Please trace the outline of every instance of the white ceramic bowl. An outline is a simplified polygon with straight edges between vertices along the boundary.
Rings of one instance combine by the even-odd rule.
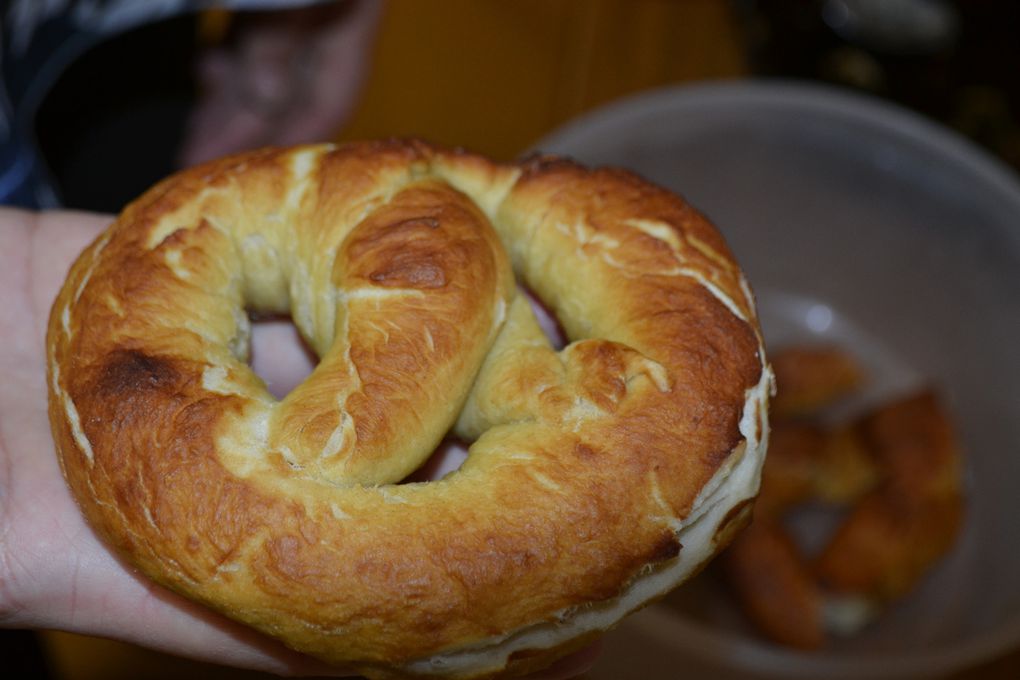
[[[535,146],[539,150],[570,155],[586,163],[626,166],[680,193],[709,216],[726,235],[756,291],[768,342],[832,339],[859,353],[875,377],[866,399],[879,398],[918,383],[934,383],[952,409],[966,449],[969,499],[965,526],[956,549],[911,596],[863,634],[818,654],[798,653],[766,643],[747,631],[706,578],[634,617],[608,640],[608,650],[592,677],[731,677],[866,678],[937,676],[1006,652],[1020,643],[1020,365],[1020,184],[1010,170],[950,131],[902,109],[843,91],[792,83],[734,82],[654,91],[607,107],[566,126]]]

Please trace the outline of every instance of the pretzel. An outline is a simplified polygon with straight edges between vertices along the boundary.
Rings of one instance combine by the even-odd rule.
[[[857,389],[864,375],[852,356],[837,348],[786,348],[772,356],[778,386],[768,460],[763,471],[754,524],[738,536],[721,562],[740,604],[760,631],[776,642],[803,649],[820,649],[836,636],[853,634],[872,622],[895,601],[908,595],[952,548],[960,531],[964,508],[961,455],[949,414],[932,388],[897,397],[867,410],[848,423],[828,427],[802,418],[810,414],[817,420],[822,408]],[[783,519],[801,506],[824,505],[843,512],[817,554],[809,554],[788,532]]]
[[[722,548],[746,521],[764,457],[771,381],[750,291],[719,233],[683,200],[623,170],[591,169],[548,156],[509,165],[411,140],[260,150],[198,166],[163,181],[135,202],[79,257],[53,307],[48,332],[50,416],[65,477],[90,524],[117,552],[156,582],[329,663],[373,677],[470,677],[531,672],[578,648],[637,608],[679,584]],[[308,379],[279,401],[247,364],[250,327],[247,312],[288,313],[321,360]],[[466,463],[438,481],[400,484],[450,431],[472,442]],[[515,276],[553,310],[571,342],[558,352],[542,334]]]

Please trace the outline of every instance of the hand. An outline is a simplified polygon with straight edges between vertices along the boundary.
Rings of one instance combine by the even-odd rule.
[[[53,447],[47,415],[45,336],[49,309],[73,260],[112,218],[80,213],[35,214],[0,208],[0,336],[4,349],[0,356],[0,502],[0,627],[53,628],[113,638],[190,658],[289,675],[330,674],[332,669],[151,583],[113,556],[85,523],[64,483]],[[261,330],[256,324],[254,356],[273,357],[273,373],[256,363],[255,370],[284,388],[297,382],[310,368],[309,359],[288,323]],[[565,659],[538,677],[549,679],[572,677],[593,664],[597,650],[591,647]]]
[[[329,140],[352,113],[365,73],[382,3],[372,0],[346,0],[303,8],[241,14],[235,27],[236,39],[228,46],[213,48],[198,56],[198,75],[202,91],[188,125],[179,160],[183,167],[238,151],[267,145],[284,145]]]

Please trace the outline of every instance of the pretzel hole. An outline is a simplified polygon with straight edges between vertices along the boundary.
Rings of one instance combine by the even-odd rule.
[[[251,335],[248,362],[252,369],[265,383],[270,393],[277,399],[282,399],[306,379],[318,364],[318,357],[298,330],[289,315],[266,315],[247,311],[251,325]]]
[[[458,470],[468,457],[468,448],[471,443],[452,436],[446,436],[422,466],[405,478],[401,483],[411,483],[431,481],[440,479],[450,473]]]
[[[526,286],[519,285],[519,291],[527,297],[533,312],[544,334],[548,339],[553,347],[558,351],[564,348],[567,343],[567,336],[559,319],[553,312],[550,306],[543,302],[536,293]]]

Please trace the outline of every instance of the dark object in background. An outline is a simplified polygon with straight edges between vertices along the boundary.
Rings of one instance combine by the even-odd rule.
[[[35,120],[40,150],[55,181],[62,205],[69,208],[116,213],[155,182],[176,170],[175,159],[183,138],[187,117],[196,97],[193,61],[196,50],[196,18],[191,14],[137,28],[99,43],[69,66],[45,98]]]
[[[1020,170],[1020,17],[1020,3],[1010,0],[817,0],[790,2],[783,0],[733,0],[744,29],[750,67],[756,76],[806,78],[855,88],[892,100],[952,127]]]
[[[3,660],[3,676],[7,678],[31,678],[37,680],[46,680],[52,677],[52,673],[36,634],[32,631],[18,630],[1,630],[0,635],[0,656]]]
[[[195,96],[192,64],[196,36],[194,16],[185,16],[138,28],[99,44],[69,66],[43,101],[35,119],[39,146],[64,207],[114,213],[153,183],[171,172],[184,130],[184,125]],[[2,677],[47,679],[53,676],[35,631],[5,630],[0,631],[0,658],[4,659]]]

